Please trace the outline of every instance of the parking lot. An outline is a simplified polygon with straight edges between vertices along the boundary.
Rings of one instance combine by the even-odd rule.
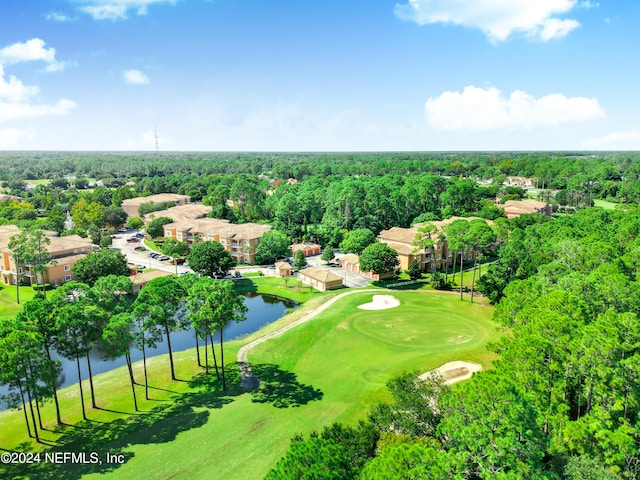
[[[160,253],[149,250],[142,241],[131,241],[130,239],[135,238],[136,230],[128,230],[127,233],[121,232],[117,232],[112,241],[112,248],[116,248],[127,257],[127,261],[131,264],[137,266],[139,271],[149,268],[160,270],[173,273],[192,273],[188,266],[180,265],[176,266],[172,264],[170,260],[161,261],[150,256],[153,253]],[[145,251],[136,251],[135,248],[140,246],[144,247]]]
[[[148,268],[151,268],[173,273],[193,273],[191,269],[186,265],[173,265],[170,260],[162,261],[156,258],[150,256],[154,253],[162,254],[159,252],[154,252],[148,249],[142,241],[132,241],[138,231],[136,230],[129,230],[126,232],[119,232],[113,237],[112,248],[117,248],[126,256],[129,263],[137,266],[139,271],[143,271]],[[343,278],[347,287],[352,288],[357,288],[366,287],[372,280],[367,277],[341,268],[336,264],[329,266],[320,259],[320,255],[307,257],[308,266],[320,267],[333,273]],[[275,269],[270,265],[268,266],[245,266],[235,269],[242,273],[246,273],[262,271],[266,276],[275,275]],[[140,246],[144,247],[145,251],[136,251],[135,248]]]

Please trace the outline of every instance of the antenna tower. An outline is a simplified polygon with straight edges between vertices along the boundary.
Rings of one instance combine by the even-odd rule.
[[[159,157],[159,148],[157,131],[157,127],[158,126],[154,125],[154,133],[155,143],[156,157]]]

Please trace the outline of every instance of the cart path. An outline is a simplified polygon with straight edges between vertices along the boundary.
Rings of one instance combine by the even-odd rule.
[[[380,292],[385,290],[377,289],[367,289],[365,290],[355,290],[342,293],[336,296],[319,306],[311,310],[294,322],[262,336],[241,347],[237,353],[237,362],[240,368],[242,377],[241,384],[245,389],[253,389],[258,387],[260,381],[253,373],[250,365],[248,361],[248,355],[254,347],[271,339],[281,335],[303,323],[308,322],[343,298],[353,294],[367,292]]]

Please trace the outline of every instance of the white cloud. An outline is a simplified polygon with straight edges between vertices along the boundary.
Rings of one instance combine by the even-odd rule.
[[[588,0],[586,0],[581,2],[580,1],[579,7],[582,8],[586,8],[586,9],[599,7],[601,5],[597,2],[592,2]]]
[[[53,11],[49,13],[48,13],[45,18],[50,21],[62,23],[65,22],[73,21],[73,19],[65,14],[60,12]]]
[[[33,132],[31,131],[17,129],[13,128],[7,129],[0,129],[0,148],[7,149],[17,148],[21,147],[21,139],[29,139],[33,138]]]
[[[614,132],[599,138],[592,139],[585,142],[585,146],[591,148],[604,148],[614,150],[625,150],[627,149],[640,150],[640,131],[634,129],[629,130]]]
[[[0,49],[0,65],[10,65],[24,62],[35,61],[42,61],[47,64],[46,71],[51,72],[63,70],[67,63],[57,61],[55,57],[56,53],[55,48],[45,48],[46,43],[42,39],[34,38],[24,42],[18,42]]]
[[[550,19],[545,21],[539,34],[542,41],[548,41],[554,38],[559,38],[565,36],[580,25],[576,20],[568,19],[561,20],[559,19]]]
[[[116,20],[128,18],[129,11],[133,10],[138,15],[146,15],[148,12],[148,6],[155,4],[166,4],[175,5],[177,0],[76,0],[82,4],[80,10],[92,16],[96,20]]]
[[[142,85],[149,84],[150,81],[146,74],[145,74],[139,70],[128,70],[123,73],[123,77],[126,83],[136,85]]]
[[[435,98],[428,98],[425,107],[428,123],[437,129],[447,131],[462,131],[473,132],[502,130],[513,131],[528,130],[535,127],[546,127],[603,117],[605,114],[596,98],[574,97],[568,98],[561,94],[553,94],[537,98],[523,91],[514,90],[507,99],[501,91],[493,87],[483,88],[468,85],[462,92],[454,91],[447,91]]]
[[[423,25],[439,23],[475,28],[483,31],[492,42],[503,41],[515,33],[522,33],[531,38],[539,38],[544,41],[563,36],[580,25],[576,20],[556,18],[556,15],[567,13],[576,6],[578,0],[408,0],[408,4],[396,4],[395,13],[399,18]]]
[[[0,101],[5,100],[14,103],[18,103],[26,101],[30,97],[39,93],[39,88],[36,86],[29,86],[25,85],[13,75],[9,76],[7,81],[4,77],[4,70],[1,64],[0,66]]]
[[[76,104],[72,101],[67,99],[62,99],[52,105],[32,104],[24,102],[0,102],[0,122],[12,120],[31,119],[49,116],[56,116],[69,114],[71,110],[75,108]]]
[[[45,41],[35,38],[22,43],[16,43],[0,49],[0,122],[32,118],[37,118],[54,115],[67,115],[75,106],[75,102],[64,98],[53,104],[39,104],[31,103],[32,98],[40,93],[40,88],[36,86],[25,85],[22,81],[11,75],[5,80],[5,66],[32,61],[43,61],[47,63],[46,71],[54,71],[63,68],[64,64],[55,60],[55,49],[45,47]]]

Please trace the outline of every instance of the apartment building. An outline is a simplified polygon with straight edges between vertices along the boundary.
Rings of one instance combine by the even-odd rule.
[[[91,239],[73,235],[61,237],[55,232],[44,231],[50,242],[46,247],[49,256],[47,270],[44,274],[44,282],[56,286],[75,279],[72,270],[73,265],[81,258],[91,252]],[[33,270],[32,266],[20,262],[16,264],[13,253],[8,246],[12,237],[20,232],[20,228],[14,225],[0,226],[0,275],[3,284],[8,285],[22,284],[27,285],[35,284],[41,281]]]
[[[192,244],[204,241],[216,241],[222,244],[226,251],[230,253],[233,259],[240,263],[251,264],[255,263],[255,252],[261,238],[264,233],[271,230],[272,226],[248,223],[238,225],[232,224],[227,220],[210,218],[201,218],[182,222],[174,222],[163,227],[165,238],[172,238]]]
[[[145,224],[149,224],[154,218],[166,217],[170,218],[175,222],[184,222],[204,217],[212,211],[212,207],[200,204],[190,204],[179,205],[163,210],[154,212],[144,215],[143,219]]]
[[[412,261],[416,260],[424,271],[431,272],[448,268],[453,264],[453,253],[449,248],[444,234],[448,225],[457,220],[471,221],[480,219],[490,224],[493,222],[477,217],[454,217],[445,220],[428,222],[434,225],[436,230],[432,235],[434,244],[432,248],[425,248],[421,249],[415,246],[414,243],[419,227],[424,224],[418,224],[411,228],[404,228],[396,227],[380,232],[378,239],[397,252],[401,270],[407,270]],[[464,260],[473,260],[476,253],[472,251],[460,251],[456,253]]]
[[[167,202],[172,202],[176,205],[185,205],[190,203],[190,197],[186,195],[181,195],[169,193],[164,193],[160,194],[157,194],[144,197],[137,197],[124,200],[121,205],[123,209],[128,215],[130,217],[135,217],[139,216],[138,209],[141,204],[152,202],[156,203]]]
[[[552,208],[551,204],[544,202],[531,199],[525,199],[523,200],[509,200],[502,204],[498,204],[497,206],[504,209],[505,215],[509,220],[524,214],[540,213],[550,217],[552,214]]]

